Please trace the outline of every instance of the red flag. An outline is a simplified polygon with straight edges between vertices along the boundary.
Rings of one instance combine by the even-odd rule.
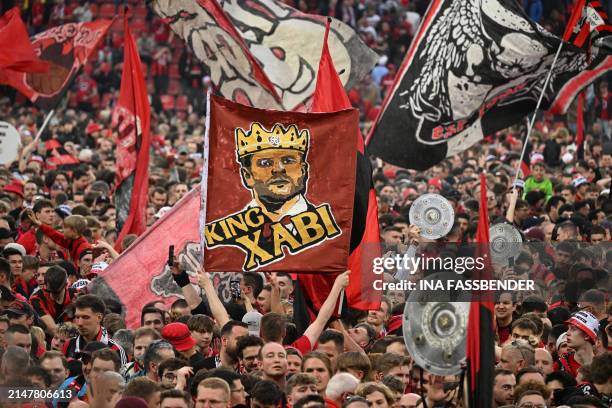
[[[181,295],[180,288],[175,284],[170,272],[166,268],[169,245],[174,245],[176,259],[191,264],[199,264],[197,257],[200,252],[199,218],[197,217],[200,207],[200,190],[197,186],[187,194],[167,213],[134,242],[127,250],[95,279],[93,292],[120,302],[126,312],[126,322],[129,328],[136,328],[140,326],[140,311],[147,302],[159,300],[169,304],[177,299],[177,295]]]
[[[490,297],[491,292],[473,292],[470,307],[467,334],[467,351],[466,355],[469,368],[469,378],[470,391],[468,396],[471,407],[486,407],[491,405],[494,373],[494,328],[493,323],[494,305]],[[492,269],[489,247],[489,226],[486,194],[487,190],[485,175],[481,173],[480,180],[480,193],[479,220],[476,238],[477,243],[476,256],[483,258],[485,267],[481,270],[474,269],[473,280],[484,280],[491,279]]]
[[[0,19],[0,44],[4,44],[0,49],[0,83],[3,83],[3,71],[8,69],[19,72],[46,72],[49,68],[49,64],[38,57],[29,38],[26,27],[20,16],[19,9],[16,7],[7,11]]]
[[[113,126],[118,128],[118,138],[116,155],[117,159],[117,180],[116,203],[118,214],[118,223],[117,227],[120,232],[115,245],[119,246],[126,234],[142,234],[146,228],[146,219],[145,215],[148,197],[148,171],[150,140],[149,136],[150,124],[150,108],[145,80],[139,55],[134,39],[129,30],[127,14],[124,18],[124,60],[119,99],[113,111],[112,120]]]
[[[372,283],[377,277],[372,273],[373,259],[380,256],[380,235],[379,230],[377,202],[371,179],[371,166],[368,158],[364,150],[364,139],[359,131],[356,136],[357,159],[355,199],[351,240],[351,251],[348,262],[348,267],[351,271],[350,283],[346,291],[347,302],[350,307],[361,310],[377,309],[380,305],[381,292],[373,289]],[[311,112],[329,112],[352,108],[352,106],[339,77],[330,54],[327,40],[330,27],[329,19],[326,28]],[[324,277],[330,282],[323,282],[323,277],[308,275],[298,275],[300,287],[306,291],[305,296],[311,300],[313,307],[318,310],[326,298],[333,283],[333,277]]]
[[[105,35],[112,23],[110,20],[99,20],[94,22],[84,23],[70,23],[55,27],[40,33],[32,38],[32,45],[40,59],[49,64],[49,69],[44,72],[22,72],[15,70],[6,70],[0,74],[0,83],[5,83],[16,89],[38,107],[47,110],[54,109],[61,100],[91,54]],[[0,45],[6,43],[0,39]]]

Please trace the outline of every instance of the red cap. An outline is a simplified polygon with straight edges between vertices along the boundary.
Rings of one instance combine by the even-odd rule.
[[[592,314],[588,312],[583,310],[575,313],[564,323],[575,326],[588,335],[594,345],[596,343],[598,336],[599,324],[600,324],[596,317]]]
[[[95,132],[99,132],[103,130],[102,126],[99,125],[99,124],[92,122],[88,124],[86,128],[86,134],[91,134]]]
[[[436,187],[438,190],[442,190],[442,184],[439,178],[432,178],[428,181],[428,185]]]
[[[9,184],[4,187],[4,191],[9,193],[13,193],[18,195],[23,198],[23,186],[21,182],[17,180],[12,180],[10,184]]]
[[[164,339],[173,345],[176,350],[180,352],[186,351],[190,349],[196,345],[195,340],[191,336],[188,326],[186,324],[178,322],[174,322],[167,325],[162,329],[161,334]]]

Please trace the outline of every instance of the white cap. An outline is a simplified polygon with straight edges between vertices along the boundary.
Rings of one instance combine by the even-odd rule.
[[[163,217],[166,213],[172,209],[172,207],[166,206],[164,207],[163,207],[156,213],[154,217],[158,219]]]
[[[572,182],[573,186],[576,188],[584,184],[588,184],[588,180],[583,176],[577,176]]]
[[[74,289],[77,289],[77,291],[80,291],[87,287],[91,281],[87,279],[79,279],[73,283],[71,287]]]
[[[556,349],[558,350],[562,344],[567,342],[567,332],[563,332],[558,338],[556,342]]]
[[[90,274],[99,274],[109,266],[109,264],[105,262],[96,262],[98,263],[94,263],[91,268]]]
[[[594,344],[597,340],[600,323],[596,317],[592,314],[586,311],[579,311],[570,317],[566,322],[566,323],[574,326],[578,328],[588,335]]]
[[[260,322],[262,317],[261,313],[254,311],[245,314],[242,319],[242,322],[248,324],[248,330],[250,335],[259,336],[260,334]]]
[[[4,249],[8,249],[11,248],[16,250],[20,252],[22,256],[25,256],[27,253],[25,248],[23,245],[16,243],[9,243],[4,246]]]

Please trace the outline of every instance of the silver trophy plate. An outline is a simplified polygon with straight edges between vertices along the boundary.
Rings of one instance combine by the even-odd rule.
[[[434,240],[442,237],[449,233],[454,223],[454,211],[449,201],[440,195],[436,194],[424,194],[415,200],[410,208],[409,215],[410,223],[421,228],[421,236],[428,239]]]
[[[493,263],[500,265],[505,265],[509,264],[509,260],[515,258],[520,253],[521,247],[523,241],[520,232],[512,225],[505,223],[500,223],[491,226],[489,230],[490,247],[490,251]]]
[[[470,305],[468,292],[463,292],[457,299],[451,299],[438,291],[432,291],[417,290],[411,292],[404,309],[403,332],[404,340],[407,348],[417,364],[425,370],[440,376],[460,374],[466,355],[467,327]],[[434,274],[429,279],[444,279],[443,275],[447,275],[456,280],[456,276],[446,274]]]

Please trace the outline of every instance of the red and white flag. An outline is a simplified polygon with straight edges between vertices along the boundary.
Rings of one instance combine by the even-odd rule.
[[[147,92],[147,88],[137,47],[129,28],[127,14],[124,18],[124,60],[119,100],[113,111],[112,118],[112,123],[118,132],[116,156],[117,164],[117,188],[115,194],[115,199],[117,211],[117,228],[119,232],[115,246],[119,246],[123,238],[128,234],[142,234],[146,228],[146,211],[148,196],[148,173],[150,138],[150,107]]]
[[[200,190],[198,185],[186,195],[167,213],[141,236],[93,281],[92,291],[106,299],[113,299],[119,302],[126,312],[126,324],[131,328],[140,327],[140,311],[146,303],[155,300],[160,300],[168,304],[176,300],[178,296],[182,296],[180,289],[173,280],[171,273],[166,266],[169,246],[174,244],[176,259],[191,270],[199,269],[200,246],[199,221],[197,215],[200,209]]]

